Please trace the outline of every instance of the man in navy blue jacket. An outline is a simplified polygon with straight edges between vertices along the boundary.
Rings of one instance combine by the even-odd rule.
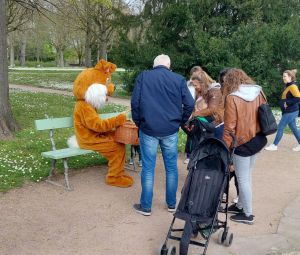
[[[154,172],[156,161],[157,148],[159,143],[161,149],[165,167],[166,175],[166,203],[169,211],[174,213],[176,204],[176,195],[178,183],[177,150],[179,126],[187,121],[191,114],[194,106],[194,101],[186,85],[185,78],[177,74],[170,71],[170,58],[166,55],[159,55],[154,60],[153,69],[141,73],[137,78],[131,100],[132,117],[139,129],[140,146],[142,157],[142,168],[141,177],[142,191],[139,205],[134,203],[134,208],[137,212],[147,216],[151,215],[152,200],[153,194]]]

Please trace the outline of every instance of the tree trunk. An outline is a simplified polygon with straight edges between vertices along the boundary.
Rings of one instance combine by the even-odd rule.
[[[106,61],[107,55],[107,43],[105,42],[101,42],[99,46],[99,55],[100,59],[105,59]]]
[[[22,67],[26,65],[26,36],[25,31],[23,34],[22,32],[21,41],[20,57],[20,64]]]
[[[36,62],[39,63],[40,61],[40,48],[41,47],[37,46],[36,51]]]
[[[15,120],[14,120],[9,101],[8,73],[7,49],[7,32],[5,8],[5,0],[0,0],[0,56],[2,56],[0,59],[0,140],[11,138],[13,136],[13,132],[17,130],[18,128]]]
[[[79,66],[82,66],[83,65],[82,54],[77,54],[78,56],[78,62]]]
[[[97,62],[99,62],[100,58],[100,46],[98,42],[97,44]]]
[[[60,67],[64,67],[64,53],[62,49],[58,49],[58,66]]]
[[[91,27],[91,19],[87,18],[86,28],[85,49],[85,65],[86,67],[90,67],[92,66],[91,55],[91,38],[92,34]],[[89,16],[90,12],[90,8],[89,1],[88,1],[86,2],[85,3],[85,9],[88,18],[88,16]]]
[[[85,65],[86,67],[90,67],[92,66],[91,57],[91,31],[90,27],[87,27],[86,34],[85,51]],[[89,21],[88,24],[87,26],[89,26]]]
[[[15,61],[14,46],[13,41],[10,41],[10,66],[13,67],[15,66]]]

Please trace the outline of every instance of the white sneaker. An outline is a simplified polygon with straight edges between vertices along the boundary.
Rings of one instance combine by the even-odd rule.
[[[133,158],[130,158],[129,165],[133,165],[134,163]]]
[[[274,144],[272,144],[264,148],[265,150],[270,151],[277,151],[278,148],[279,147]]]
[[[189,162],[189,158],[186,158],[183,163],[186,164],[190,163]]]
[[[226,201],[227,195],[224,193],[222,197],[222,200],[225,201]]]
[[[299,145],[293,148],[292,150],[296,152],[299,152],[300,150],[300,143]]]
[[[238,202],[239,196],[238,196],[232,200],[232,202],[237,204]]]

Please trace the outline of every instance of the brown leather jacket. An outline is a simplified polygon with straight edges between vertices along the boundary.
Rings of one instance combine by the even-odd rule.
[[[217,125],[223,122],[224,110],[224,106],[222,94],[220,88],[213,88],[208,91],[208,93],[206,97],[204,95],[204,98],[207,103],[207,108],[204,109],[199,111],[195,111],[192,116],[200,116],[204,117],[209,116],[213,116],[215,120],[216,125]]]
[[[230,134],[231,133],[235,135],[237,139],[237,146],[241,145],[251,140],[260,130],[260,126],[258,118],[258,108],[261,104],[266,102],[265,97],[261,94],[261,89],[257,91],[257,95],[253,96],[252,100],[248,101],[249,97],[247,101],[241,97],[237,95],[228,95],[225,102],[224,125],[224,133],[223,138],[228,147],[231,148],[232,146],[232,138]],[[260,86],[256,85],[256,89]],[[242,85],[245,86],[252,86],[250,85]]]

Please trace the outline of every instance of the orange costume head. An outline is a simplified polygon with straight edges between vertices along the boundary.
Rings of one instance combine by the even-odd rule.
[[[98,62],[94,68],[89,68],[81,72],[77,77],[74,83],[73,90],[74,96],[75,96],[77,100],[84,100],[86,92],[91,85],[96,84],[101,84],[106,86],[107,88],[107,95],[110,96],[112,95],[115,89],[115,87],[113,83],[111,83],[111,77],[112,73],[116,70],[116,65],[110,62],[108,62],[102,59]]]

